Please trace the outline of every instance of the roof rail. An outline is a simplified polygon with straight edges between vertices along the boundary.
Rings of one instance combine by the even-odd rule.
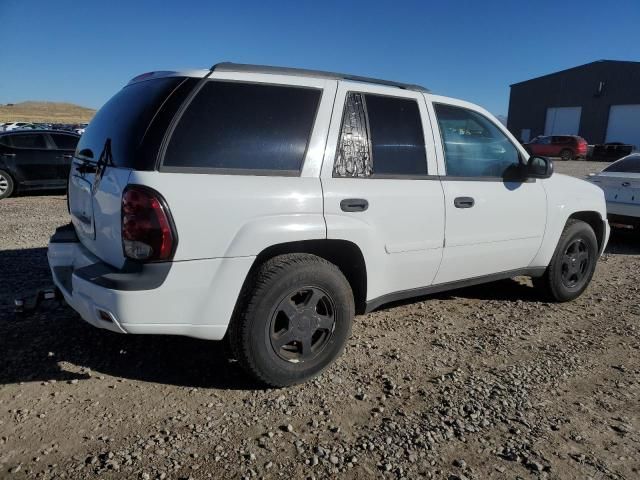
[[[429,94],[430,90],[422,86],[413,84],[409,84],[374,78],[340,73],[315,70],[281,67],[260,65],[240,64],[229,62],[222,62],[216,64],[211,67],[210,71],[227,72],[243,72],[301,76],[319,78],[338,80],[346,80],[395,87],[406,90],[412,90]]]

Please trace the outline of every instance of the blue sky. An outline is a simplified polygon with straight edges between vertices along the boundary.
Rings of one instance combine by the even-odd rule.
[[[149,70],[206,67],[222,60],[332,70],[422,84],[436,93],[458,97],[478,103],[496,114],[507,114],[509,84],[599,59],[640,60],[640,1],[490,1],[427,1],[417,2],[383,1],[356,2],[324,0],[287,2],[143,1],[0,0],[0,103],[34,100],[66,101],[97,108],[133,76]]]

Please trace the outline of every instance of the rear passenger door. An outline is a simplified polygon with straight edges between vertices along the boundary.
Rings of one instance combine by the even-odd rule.
[[[367,302],[389,294],[427,286],[432,283],[441,261],[444,229],[443,191],[438,177],[433,140],[425,103],[421,93],[396,88],[341,81],[338,87],[321,177],[324,196],[324,211],[328,238],[351,241],[360,247],[365,258],[367,270]]]
[[[541,180],[523,178],[521,166],[525,156],[515,140],[485,112],[470,104],[440,97],[427,95],[432,102],[429,107],[435,122],[440,166],[445,173],[441,178],[445,196],[446,216],[445,245],[442,264],[435,280],[438,284],[515,271],[528,266],[540,247],[546,224],[546,195]]]
[[[22,183],[26,186],[49,186],[56,177],[55,152],[49,146],[45,134],[41,133],[20,133],[11,134],[10,139],[12,147],[11,156],[12,154],[16,169],[20,172],[23,178]]]

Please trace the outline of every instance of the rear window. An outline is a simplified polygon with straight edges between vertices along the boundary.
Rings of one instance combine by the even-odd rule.
[[[216,170],[225,173],[242,172],[248,170],[277,174],[294,174],[300,172],[321,94],[320,90],[310,88],[234,82],[209,81],[202,87],[181,118],[168,144],[163,163],[164,170],[178,170],[199,171]]]
[[[77,146],[77,156],[86,159],[98,160],[105,146],[107,139],[111,139],[111,153],[114,166],[129,168],[140,168],[136,159],[139,153],[138,149],[150,123],[165,100],[184,79],[180,77],[167,77],[135,83],[124,87],[101,108],[87,127]]]
[[[605,172],[613,172],[636,173],[640,173],[640,155],[633,155],[626,157],[622,158],[603,170]]]

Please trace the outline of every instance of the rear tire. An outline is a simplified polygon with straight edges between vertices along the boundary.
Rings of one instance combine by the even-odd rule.
[[[544,294],[552,300],[559,302],[566,302],[579,297],[588,286],[594,273],[599,251],[596,236],[590,225],[580,220],[570,219],[567,223],[559,241],[551,261],[543,276],[532,280],[535,286]]]
[[[15,185],[13,179],[9,173],[3,170],[0,170],[0,199],[6,198],[12,195]]]
[[[565,161],[572,160],[574,157],[573,153],[571,150],[567,149],[563,149],[560,153],[560,156],[561,160]]]
[[[286,254],[269,259],[253,273],[241,296],[229,330],[229,340],[234,356],[248,373],[259,382],[269,386],[281,387],[303,382],[319,374],[341,354],[350,335],[355,310],[353,294],[350,285],[340,270],[333,264],[317,256],[308,254]]]

